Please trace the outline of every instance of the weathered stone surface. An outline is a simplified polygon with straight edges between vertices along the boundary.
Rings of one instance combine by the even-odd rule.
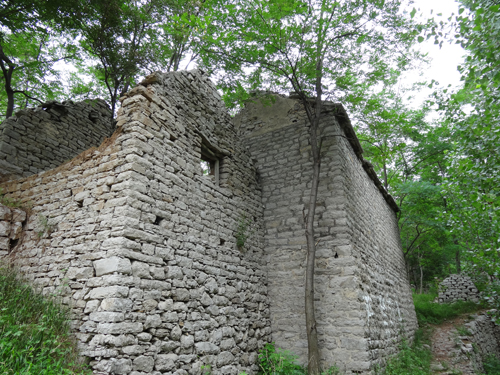
[[[442,281],[439,285],[439,290],[438,301],[441,303],[449,303],[454,302],[459,300],[466,301],[479,302],[479,292],[473,282],[471,278],[465,275],[453,274],[448,277]]]
[[[132,269],[130,260],[126,258],[121,258],[114,256],[109,258],[98,260],[93,262],[96,274],[96,276],[100,276],[116,272],[120,273],[129,274],[132,272]]]
[[[34,109],[28,109],[17,112],[16,117],[12,117],[0,124],[0,176],[27,176],[51,169],[70,160],[81,152],[98,145],[113,133],[110,107],[102,100],[98,99],[93,101],[89,100],[77,103],[69,101],[62,103],[47,103]],[[15,159],[8,158],[15,155]]]
[[[0,184],[9,198],[33,203],[32,214],[22,222],[11,219],[18,214],[0,207],[0,221],[22,230],[19,240],[0,236],[0,256],[4,256],[16,245],[14,263],[47,294],[59,293],[73,309],[73,321],[83,356],[87,356],[95,373],[128,375],[195,374],[206,364],[213,374],[257,373],[258,350],[272,340],[304,357],[303,276],[305,253],[303,210],[307,206],[310,163],[305,115],[298,101],[280,97],[280,108],[252,111],[251,104],[233,122],[209,78],[199,71],[163,74],[157,73],[145,80],[142,85],[125,95],[117,117],[118,131],[97,149],[86,151],[67,164],[40,164],[46,172]],[[370,178],[356,144],[334,135],[348,134],[348,139],[355,139],[341,115],[327,108],[321,123],[329,142],[325,142],[318,208],[317,304],[323,365],[338,364],[345,373],[367,373],[394,352],[402,325],[410,336],[416,324],[402,258],[393,208]],[[59,135],[50,150],[31,150],[32,156],[73,147]],[[205,175],[200,167],[201,158],[209,158],[216,173]],[[55,113],[39,109],[30,114],[48,122]],[[68,117],[78,126],[80,113],[69,111]],[[236,236],[245,237],[245,245],[238,248]],[[55,134],[58,129],[47,123],[46,130]],[[246,222],[245,234],[237,231]],[[28,113],[18,114],[19,123]],[[31,165],[30,173],[40,170]],[[14,122],[8,128],[14,132]]]

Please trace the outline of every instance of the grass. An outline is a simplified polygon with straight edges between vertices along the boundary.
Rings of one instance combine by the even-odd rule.
[[[414,341],[412,345],[409,345],[405,340],[400,346],[400,352],[388,361],[385,369],[382,373],[385,375],[429,375],[432,373],[430,369],[432,354],[429,346],[423,346],[430,343],[429,331],[421,328],[416,332]]]
[[[491,355],[487,357],[483,363],[483,367],[486,375],[500,375],[500,359],[493,355]]]
[[[451,319],[466,313],[473,313],[483,308],[480,304],[468,301],[460,301],[450,304],[440,304],[431,302],[438,296],[433,294],[414,294],[413,298],[418,321],[420,326],[427,324],[441,324],[444,320]]]
[[[70,332],[68,310],[53,300],[45,297],[35,291],[30,287],[11,269],[2,265],[0,269],[0,375],[38,375],[91,374],[80,361],[77,354],[76,344]]]

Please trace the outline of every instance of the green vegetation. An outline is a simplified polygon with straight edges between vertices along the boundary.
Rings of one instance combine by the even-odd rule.
[[[2,188],[0,188],[0,204],[1,204],[8,207],[14,208],[18,208],[22,206],[21,202],[19,201],[17,201],[5,196],[3,193]]]
[[[429,347],[424,347],[424,332],[421,328],[417,333],[414,342],[411,346],[405,341],[400,345],[400,351],[397,356],[388,361],[387,365],[383,373],[385,375],[431,375],[430,366],[432,355]]]
[[[259,357],[259,362],[260,370],[259,374],[264,375],[307,375],[307,369],[297,364],[296,361],[298,357],[289,351],[280,349],[275,347],[274,343],[270,344],[266,344],[263,349],[260,350]],[[338,375],[339,371],[337,367],[334,366],[320,373],[322,375]]]
[[[251,235],[253,231],[250,231],[250,227],[252,223],[251,219],[247,218],[247,216],[243,214],[242,214],[239,219],[235,234],[236,242],[237,246],[240,251],[244,249],[245,244],[247,240]]]
[[[417,316],[420,326],[430,323],[431,324],[440,324],[445,320],[454,318],[463,314],[469,313],[473,313],[479,310],[482,306],[470,301],[460,301],[450,304],[441,304],[431,302],[438,296],[433,294],[414,294],[413,297]]]
[[[486,375],[500,375],[500,359],[493,355],[489,355],[483,363],[483,367]]]
[[[11,269],[5,266],[1,266],[0,271],[0,375],[32,375],[91,374],[78,359],[75,340],[70,333],[68,310],[56,302],[41,295],[30,287]]]

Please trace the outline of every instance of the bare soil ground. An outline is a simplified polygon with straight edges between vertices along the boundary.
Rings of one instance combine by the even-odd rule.
[[[433,327],[433,332],[431,337],[433,358],[431,365],[432,374],[465,375],[475,375],[480,373],[475,371],[472,360],[473,354],[473,347],[469,337],[463,334],[463,330],[457,330],[457,327],[463,327],[468,320],[468,314],[446,321],[440,325]]]

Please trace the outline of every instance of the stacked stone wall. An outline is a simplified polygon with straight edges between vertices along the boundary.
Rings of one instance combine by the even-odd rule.
[[[23,227],[26,221],[27,214],[24,210],[17,208],[12,208],[0,203],[0,257],[8,255],[11,249],[19,243],[23,234]]]
[[[74,309],[74,325],[83,355],[88,357],[95,374],[195,374],[204,372],[203,366],[210,366],[212,374],[256,373],[258,350],[270,339],[270,329],[262,235],[262,209],[255,168],[246,150],[238,140],[231,121],[214,87],[202,73],[195,71],[150,76],[124,98],[117,120],[118,131],[98,149],[85,152],[69,163],[53,170],[2,184],[9,198],[31,204],[33,213],[26,224],[25,240],[10,252],[9,258],[46,293],[57,293]],[[213,176],[204,176],[200,166],[201,150],[204,146],[220,159],[219,181]],[[242,220],[250,223],[243,248],[237,248],[235,235]]]
[[[448,277],[442,281],[439,285],[439,289],[438,300],[441,303],[449,303],[461,300],[462,301],[466,301],[479,302],[479,294],[478,290],[475,286],[471,278],[465,275],[453,274]]]
[[[495,322],[491,315],[488,312],[472,316],[474,319],[470,322],[465,324],[465,326],[471,334],[468,338],[475,344],[461,349],[467,354],[470,353],[473,357],[473,361],[479,374],[484,372],[482,364],[489,356],[494,356],[500,360],[500,327]]]
[[[348,138],[355,141],[352,129],[338,121],[340,106],[326,104],[320,124],[323,137],[321,167],[315,224],[317,246],[315,284],[315,299],[316,315],[323,368],[336,365],[345,373],[368,373],[378,364],[383,365],[386,359],[397,351],[397,343],[405,335],[411,337],[417,325],[409,285],[407,281],[392,198],[383,195],[367,172]],[[304,224],[304,211],[308,204],[312,169],[307,121],[299,101],[277,96],[272,107],[263,106],[258,102],[249,104],[236,120],[256,162],[262,185],[262,200],[264,205],[265,247],[269,271],[268,293],[271,305],[272,340],[280,347],[290,350],[299,355],[303,364],[307,363],[307,347],[304,311],[304,283],[306,252],[306,242]]]
[[[98,145],[113,132],[111,112],[104,100],[88,100],[80,103],[74,103],[70,101],[62,103],[50,102],[33,109],[27,109],[19,111],[12,117],[0,124],[0,179],[11,177],[28,176],[36,173],[54,168],[71,159],[83,151]]]
[[[363,318],[365,322],[364,329],[365,340],[358,344],[367,351],[362,352],[365,357],[366,364],[383,366],[388,358],[399,351],[396,344],[404,337],[411,340],[418,326],[410,287],[406,272],[405,262],[401,246],[397,219],[392,199],[381,193],[380,181],[369,178],[372,171],[369,164],[363,160],[360,154],[356,155],[355,151],[346,137],[335,137],[340,151],[335,156],[341,160],[342,189],[346,199],[346,208],[345,208],[349,242],[348,249],[356,264],[356,272],[351,281],[359,286],[358,297]]]

